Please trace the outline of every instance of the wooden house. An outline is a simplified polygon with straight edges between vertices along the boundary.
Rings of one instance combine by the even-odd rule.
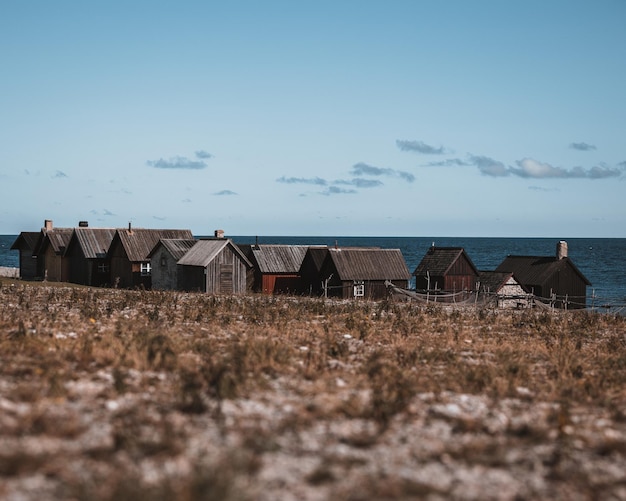
[[[252,268],[252,264],[240,249],[229,239],[218,238],[197,241],[192,248],[187,251],[183,257],[178,260],[178,288],[187,291],[198,291],[216,294],[241,294],[247,292],[247,271]]]
[[[512,272],[483,271],[479,271],[479,292],[482,302],[489,303],[502,308],[515,308],[530,307],[529,295],[523,286],[517,280]]]
[[[566,241],[559,241],[555,256],[507,256],[495,271],[512,272],[523,287],[541,301],[545,303],[549,303],[559,308],[577,309],[586,307],[586,287],[591,285],[588,279],[581,273],[568,256],[568,250]]]
[[[37,256],[34,253],[40,233],[41,232],[21,232],[10,248],[12,250],[17,250],[19,253],[19,275],[22,280],[33,280],[38,277],[42,277],[39,273]]]
[[[379,299],[387,297],[387,289],[386,282],[390,282],[397,287],[408,288],[410,274],[400,249],[352,248],[328,248],[326,257],[321,267],[320,277],[323,282],[324,295],[329,297],[350,298]]]
[[[68,281],[69,275],[69,260],[65,256],[65,251],[68,244],[74,231],[74,228],[50,228],[41,230],[34,253],[36,255],[39,269],[38,273],[45,280],[55,282],[64,282]]]
[[[107,254],[111,243],[116,233],[116,229],[106,228],[89,228],[85,223],[74,229],[64,254],[64,258],[69,262],[69,269],[68,280],[74,283],[93,286],[102,286],[111,284]]]
[[[151,264],[152,280],[152,289],[161,290],[174,290],[178,289],[178,267],[177,263],[196,243],[197,239],[160,239],[149,255]]]
[[[328,246],[310,246],[307,251],[303,259],[299,273],[301,278],[301,287],[299,292],[306,295],[313,296],[319,296],[323,294],[323,281],[321,277],[321,270],[324,262],[328,254]]]
[[[254,244],[256,245],[239,245],[239,247],[253,265],[252,290],[268,294],[283,293],[296,293],[302,289],[300,277],[300,269],[308,246],[302,245]]]
[[[132,228],[130,223],[128,229],[118,229],[110,245],[108,256],[112,285],[116,287],[129,288],[136,287],[151,288],[151,262],[149,256],[151,252],[160,239],[194,239],[190,230]]]
[[[420,291],[453,293],[475,290],[478,280],[479,272],[463,248],[459,247],[436,247],[432,245],[416,268],[413,274],[416,280],[416,289]]]

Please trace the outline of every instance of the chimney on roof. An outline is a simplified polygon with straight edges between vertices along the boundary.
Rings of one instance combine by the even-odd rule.
[[[48,219],[47,218],[44,222],[44,228],[42,228],[46,231],[49,231],[53,229],[53,221]]]
[[[132,234],[132,225],[130,221],[129,220],[128,227],[128,233],[131,234]]]
[[[566,241],[562,240],[557,243],[556,250],[556,256],[558,260],[568,257],[568,245]]]
[[[218,229],[214,231],[214,234],[215,238],[223,239],[224,237],[224,230],[220,229]]]
[[[88,221],[79,221],[78,227],[79,226],[81,228],[87,228],[89,226]]]

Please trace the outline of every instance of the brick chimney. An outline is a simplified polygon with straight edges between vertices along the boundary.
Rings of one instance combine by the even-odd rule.
[[[220,229],[218,229],[214,231],[214,234],[215,238],[223,239],[224,237],[224,230]]]
[[[557,243],[556,250],[556,258],[559,260],[568,257],[568,245],[566,241],[562,240]]]
[[[53,229],[53,221],[48,219],[47,218],[44,222],[44,226],[43,230],[45,231],[49,231]]]

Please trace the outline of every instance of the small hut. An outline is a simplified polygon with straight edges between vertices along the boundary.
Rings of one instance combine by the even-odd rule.
[[[238,294],[245,293],[247,289],[247,271],[252,268],[252,264],[238,247],[230,239],[218,238],[197,241],[192,248],[187,251],[183,257],[178,260],[178,288],[187,291],[198,291],[216,294]]]

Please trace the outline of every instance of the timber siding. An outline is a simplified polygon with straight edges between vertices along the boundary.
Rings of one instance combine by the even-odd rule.
[[[305,245],[282,245],[262,244],[260,245],[239,245],[239,247],[253,265],[254,271],[252,289],[257,292],[262,292],[267,294],[284,293],[293,293],[302,290],[300,271],[301,266],[309,246]]]
[[[416,290],[440,291],[452,293],[464,291],[473,291],[478,281],[479,272],[463,248],[459,247],[436,247],[432,246],[427,252],[412,274],[416,277]]]
[[[74,230],[71,228],[55,228],[48,230],[42,230],[35,252],[42,270],[42,275],[45,280],[56,282],[64,282],[68,280],[69,274],[69,259],[64,257],[64,253]]]
[[[32,280],[40,276],[37,264],[38,260],[34,253],[40,233],[41,232],[21,232],[10,248],[12,250],[19,250],[19,263],[20,277],[24,280]]]
[[[556,294],[557,298],[555,306],[559,308],[584,308],[586,304],[586,287],[592,285],[567,256],[562,258],[539,256],[509,256],[497,267],[496,271],[512,272],[523,286],[543,302],[550,303],[552,294]]]
[[[135,229],[118,229],[110,246],[108,259],[110,265],[111,283],[115,286],[125,288],[134,287],[151,288],[151,273],[147,271],[142,272],[142,265],[146,266],[151,264],[148,256],[160,239],[194,239],[190,230],[175,230],[145,229],[141,228]]]
[[[216,294],[241,294],[247,291],[247,271],[252,268],[252,264],[236,245],[229,239],[219,239],[199,240],[178,262],[178,288],[187,291],[197,291]]]
[[[79,227],[74,230],[65,252],[65,256],[69,261],[69,273],[68,280],[74,283],[95,286],[104,286],[110,283],[109,265],[107,259],[107,253],[116,231],[115,229]]]
[[[161,239],[149,255],[151,264],[152,280],[152,288],[158,290],[174,290],[178,289],[178,267],[177,263],[198,241],[194,239]]]
[[[410,277],[410,273],[400,250],[396,249],[348,248],[329,248],[320,272],[320,278],[324,282],[325,294],[330,297],[338,297],[346,299],[358,297],[365,299],[376,299],[385,298],[388,292],[386,282],[390,282],[397,287],[407,289]]]

